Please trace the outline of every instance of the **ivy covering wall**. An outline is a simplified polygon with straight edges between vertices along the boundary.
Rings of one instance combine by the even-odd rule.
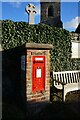
[[[4,20],[6,21],[2,21],[2,46],[3,50],[5,50],[17,47],[22,45],[28,42],[28,43],[31,42],[39,43],[43,43],[47,44],[45,43],[51,44],[53,45],[53,49],[51,51],[51,70],[59,71],[66,70],[75,70],[80,69],[80,59],[71,59],[71,37],[68,31],[64,29],[54,28],[56,27],[51,27],[47,25],[43,24],[33,25],[29,25],[25,22],[14,22],[10,20]]]

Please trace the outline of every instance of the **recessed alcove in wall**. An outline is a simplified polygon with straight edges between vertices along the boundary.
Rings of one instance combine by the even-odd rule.
[[[50,17],[54,16],[54,9],[52,5],[50,7],[49,5],[48,12],[48,17]]]

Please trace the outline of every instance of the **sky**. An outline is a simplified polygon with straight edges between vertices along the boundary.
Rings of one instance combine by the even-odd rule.
[[[4,20],[9,19],[15,21],[23,21],[28,22],[28,15],[25,11],[25,8],[28,3],[31,3],[35,5],[38,11],[36,15],[35,16],[35,24],[38,24],[40,21],[40,5],[39,0],[35,0],[38,2],[33,2],[33,0],[22,0],[24,1],[18,0],[19,1],[15,0],[6,0],[6,3],[5,0],[4,0],[0,3],[0,7],[1,9],[1,4],[2,2],[2,11],[0,10],[2,14],[2,17],[0,14],[0,19]],[[71,0],[63,1],[65,0],[62,0],[61,3],[61,19],[63,23],[63,28],[68,30],[71,31],[75,31],[75,30],[80,22],[80,16],[79,12],[80,6],[80,2],[79,2],[76,0],[69,2],[67,2]],[[15,2],[16,1],[18,2]]]

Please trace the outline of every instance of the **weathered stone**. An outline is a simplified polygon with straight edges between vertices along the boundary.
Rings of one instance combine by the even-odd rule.
[[[28,4],[26,7],[26,12],[28,13],[29,17],[29,24],[34,24],[34,16],[37,12],[37,11],[36,7],[32,4]]]
[[[61,16],[60,13],[60,0],[56,0],[56,1],[55,3],[54,0],[53,0],[54,1],[52,2],[40,2],[41,4],[41,17],[40,22],[46,24],[57,27],[62,28],[63,25],[60,17]]]
[[[35,49],[33,48],[38,49],[48,49],[53,48],[53,45],[49,44],[44,44],[32,43],[28,43],[24,46],[28,49],[29,48]],[[37,52],[38,52],[38,51],[37,50]]]

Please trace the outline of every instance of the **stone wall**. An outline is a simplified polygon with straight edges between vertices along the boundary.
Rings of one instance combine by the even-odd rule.
[[[41,7],[41,17],[40,22],[46,24],[57,27],[62,28],[63,25],[60,17],[61,16],[60,13],[60,0],[56,0],[59,2],[42,2],[40,3]],[[53,15],[52,16],[48,16],[48,9],[51,5],[53,7],[53,11],[50,11],[54,13],[52,13]]]
[[[80,34],[76,33],[70,33],[71,37],[71,40],[74,41],[80,41]]]

